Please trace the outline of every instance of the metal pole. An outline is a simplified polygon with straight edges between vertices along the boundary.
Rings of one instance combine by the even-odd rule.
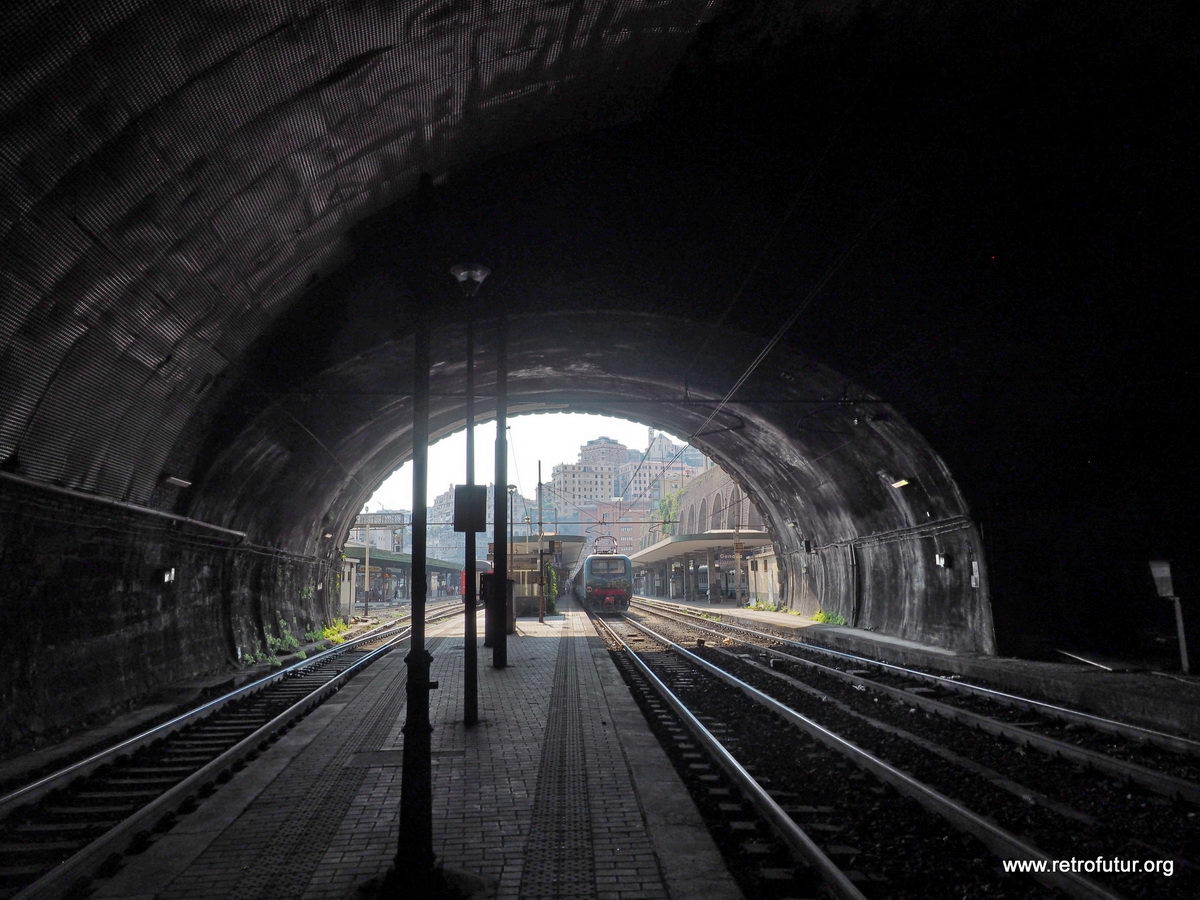
[[[499,490],[508,483],[507,458],[507,320],[502,314],[497,325],[496,437],[494,469],[494,572],[493,579],[496,596],[494,600],[493,668],[505,668],[507,664],[507,583],[508,579],[506,519],[507,511],[504,495]]]
[[[370,571],[370,546],[371,530],[369,525],[365,525],[365,553],[364,576],[364,617],[369,617],[369,609],[370,589],[369,585]]]
[[[427,593],[427,484],[428,466],[430,341],[428,320],[422,315],[417,323],[414,342],[413,453],[412,568],[412,595],[410,651],[407,657],[406,714],[403,735],[399,839],[393,872],[393,886],[401,885],[406,896],[431,896],[435,893],[437,880],[432,832],[432,787],[430,703],[429,691],[438,686],[429,679],[432,658],[425,648],[425,616]],[[429,177],[422,175],[420,192],[427,201],[432,188]]]
[[[544,529],[542,500],[543,496],[541,459],[538,459],[538,474],[537,495],[539,532],[538,551],[538,572],[537,585],[539,589],[539,622],[544,623],[546,608],[546,589],[543,556],[543,547]]]
[[[735,606],[741,606],[743,601],[742,591],[743,579],[742,564],[743,560],[742,553],[743,549],[740,540],[740,517],[741,498],[733,509],[735,517],[735,589]]]
[[[1190,673],[1188,652],[1184,622],[1181,602],[1179,596],[1172,596],[1171,599],[1174,603],[1182,673],[1186,675]]]
[[[476,613],[477,599],[476,532],[468,531],[464,534],[465,548],[464,623],[464,662],[465,668],[464,691],[464,724],[470,726],[478,723],[478,691]],[[466,481],[469,486],[475,485],[474,443],[474,323],[472,315],[468,320],[467,328],[466,417]]]

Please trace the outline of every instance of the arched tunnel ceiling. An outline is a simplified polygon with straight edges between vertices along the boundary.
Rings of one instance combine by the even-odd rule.
[[[497,270],[479,301],[531,326],[559,374],[586,342],[556,335],[549,313],[565,311],[693,323],[661,349],[674,391],[707,372],[716,396],[737,376],[728,348],[767,340],[798,310],[779,351],[849,378],[840,391],[823,375],[826,400],[868,389],[906,416],[976,493],[1016,502],[1089,496],[1145,449],[1144,435],[1177,413],[1164,385],[1176,383],[1184,336],[1172,324],[1185,222],[1169,201],[1186,178],[1175,95],[1186,47],[1170,39],[1172,16],[1105,2],[1055,7],[1029,0],[997,10],[848,3],[705,2],[330,3],[42,2],[18,3],[3,22],[0,214],[0,456],[6,469],[46,482],[229,521],[253,516],[247,499],[211,482],[212,473],[256,462],[230,456],[282,407],[290,390],[402,345],[417,312],[435,306],[446,323],[455,309],[428,279],[468,256]],[[408,198],[422,169],[445,178],[432,218],[418,224]],[[398,456],[380,430],[340,465],[379,471]],[[610,382],[628,393],[653,382],[652,343],[630,341],[630,380]],[[1152,465],[1111,492],[1163,490],[1172,466]],[[827,422],[793,416],[790,437],[817,452]],[[164,471],[209,484],[211,490],[180,494],[158,487]],[[778,460],[747,474],[764,492]],[[1160,440],[1152,452],[1173,462],[1180,450]],[[602,408],[626,411],[614,393]]]
[[[9,389],[0,416],[0,456],[19,452],[22,468],[35,477],[122,497],[146,500],[156,480],[153,462],[164,458],[196,395],[237,357],[304,285],[343,256],[346,227],[412,189],[419,171],[442,173],[523,145],[637,117],[657,94],[695,29],[717,6],[711,1],[458,4],[454,2],[300,3],[29,3],[6,14],[0,57],[7,61],[0,156],[5,160],[3,380]]]
[[[799,534],[824,541],[954,518],[968,512],[956,487],[932,450],[893,409],[831,371],[784,348],[767,358],[743,386],[741,397],[725,403],[729,366],[747,368],[762,348],[756,337],[726,328],[720,354],[696,363],[678,333],[695,329],[698,322],[633,312],[612,312],[602,317],[589,312],[511,318],[508,354],[512,413],[567,410],[618,415],[685,435],[737,477],[780,533],[794,520]],[[411,343],[386,340],[273,397],[214,461],[191,511],[212,522],[235,522],[261,540],[311,553],[321,551],[320,534],[328,531],[340,536],[378,483],[411,454]],[[465,413],[465,334],[452,325],[434,332],[431,377],[431,428],[434,439],[462,427]],[[494,319],[480,321],[476,395],[479,420],[495,415]],[[921,484],[903,496],[915,506],[896,505],[900,496],[879,473],[903,473]]]

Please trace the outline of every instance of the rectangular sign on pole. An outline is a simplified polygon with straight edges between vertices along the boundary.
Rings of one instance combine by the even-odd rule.
[[[482,485],[455,485],[454,493],[453,531],[458,532],[471,532],[478,533],[486,531],[486,509],[487,487]]]
[[[1165,598],[1174,596],[1173,584],[1170,561],[1160,560],[1150,560],[1149,566],[1159,596]]]

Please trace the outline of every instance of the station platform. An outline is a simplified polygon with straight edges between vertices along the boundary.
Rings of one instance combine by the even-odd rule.
[[[1080,662],[1052,662],[960,652],[861,629],[820,623],[791,613],[752,609],[727,601],[712,604],[707,601],[643,597],[648,600],[676,604],[740,620],[748,627],[766,626],[783,634],[794,633],[796,639],[905,666],[958,675],[967,681],[1195,739],[1200,737],[1200,677],[1142,670],[1110,671]]]
[[[651,732],[585,614],[568,602],[544,623],[522,618],[508,641],[508,668],[493,669],[490,650],[479,647],[479,724],[468,729],[462,723],[463,619],[430,627],[427,641],[439,690],[432,691],[434,846],[440,865],[483,878],[479,898],[732,898],[741,897],[686,790]],[[156,898],[353,898],[390,867],[397,843],[405,701],[404,650],[386,655],[272,745],[230,781],[108,879],[96,882],[94,896],[132,900]]]

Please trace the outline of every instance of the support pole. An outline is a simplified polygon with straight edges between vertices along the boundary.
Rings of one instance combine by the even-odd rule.
[[[546,590],[543,554],[543,545],[544,531],[542,498],[543,498],[541,459],[538,459],[538,474],[537,495],[539,535],[538,548],[538,573],[537,584],[539,591],[539,622],[544,624],[546,609]]]
[[[711,604],[720,601],[719,592],[716,585],[716,555],[714,549],[710,548],[706,552],[707,582],[706,599]]]
[[[402,760],[399,840],[393,872],[393,889],[402,885],[405,896],[432,896],[438,887],[432,833],[432,791],[430,690],[438,686],[429,679],[432,658],[425,648],[425,615],[428,586],[427,575],[427,479],[428,471],[430,335],[428,321],[422,314],[416,326],[414,356],[413,437],[412,590],[410,653],[407,657],[406,712]],[[431,188],[429,176],[422,175],[421,191],[427,199]]]
[[[476,552],[476,532],[468,530],[465,534],[464,637],[464,724],[470,726],[478,723],[478,690],[476,617],[477,597]],[[467,324],[466,420],[466,481],[468,486],[475,486],[474,436],[474,367],[475,341],[473,316]]]
[[[1179,648],[1181,663],[1181,670],[1183,674],[1190,674],[1190,668],[1186,634],[1181,601],[1178,596],[1170,597],[1174,604],[1175,615]]]
[[[507,450],[507,319],[502,314],[497,324],[497,351],[496,430],[494,473],[494,587],[492,600],[494,628],[492,632],[493,667],[503,669],[507,664],[507,635],[508,557],[506,491],[508,481]]]

